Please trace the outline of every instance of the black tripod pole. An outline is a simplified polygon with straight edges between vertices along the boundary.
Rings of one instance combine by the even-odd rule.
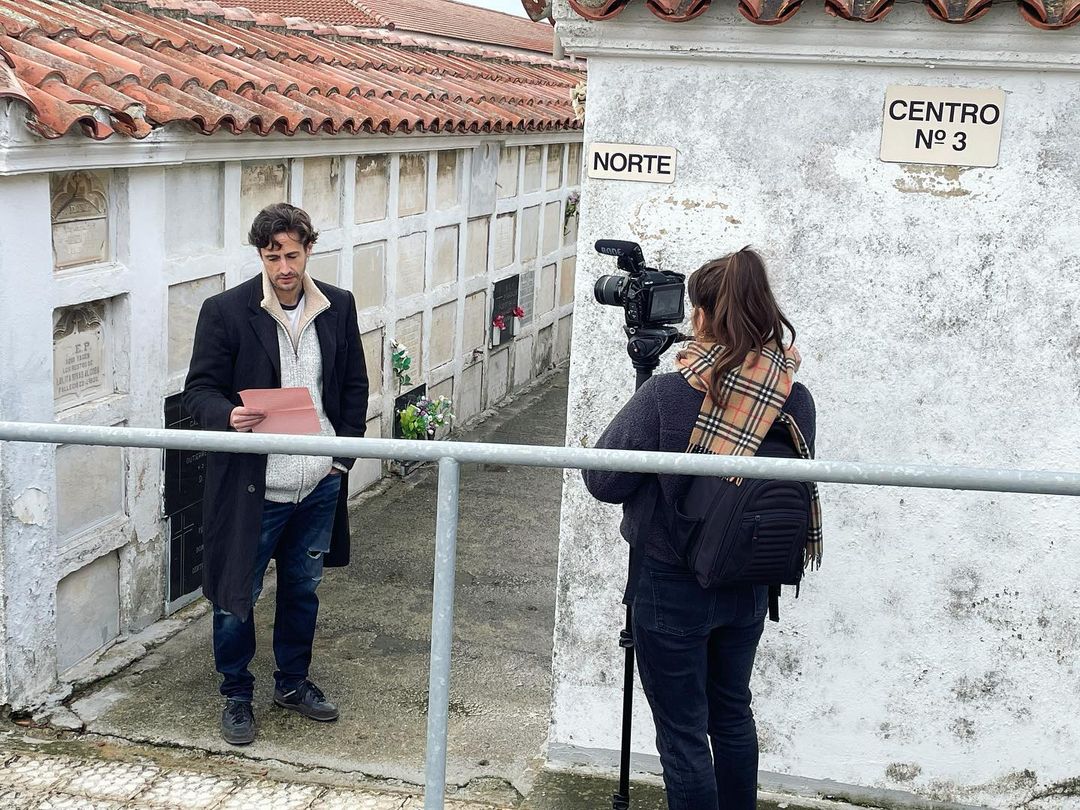
[[[613,795],[612,810],[630,810],[629,790],[632,728],[634,673],[635,663],[634,659],[633,618],[632,605],[627,603],[625,628],[620,632],[619,645],[625,651],[623,697],[623,708],[619,783],[618,792]],[[636,388],[640,388],[649,379],[659,363],[659,354],[671,345],[672,337],[666,338],[660,351],[650,350],[645,358],[640,355],[641,343],[631,336],[629,350],[636,373]],[[631,547],[627,576],[634,576],[636,553],[644,553]]]

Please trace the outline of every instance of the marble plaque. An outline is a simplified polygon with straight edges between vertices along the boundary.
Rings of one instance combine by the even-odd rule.
[[[449,362],[453,359],[456,334],[456,323],[457,301],[451,301],[433,309],[432,315],[429,354],[431,367],[437,367]]]
[[[580,186],[582,163],[582,145],[578,143],[569,144],[568,153],[568,186]]]
[[[288,201],[290,176],[288,161],[279,162],[251,162],[242,164],[240,193],[241,220],[244,236],[257,215],[268,205]]]
[[[457,423],[462,423],[479,414],[484,406],[483,392],[484,374],[484,365],[481,361],[463,369],[460,387],[454,409]]]
[[[307,265],[307,273],[314,279],[333,286],[338,286],[338,273],[340,261],[340,251],[312,255],[309,259]]]
[[[399,173],[399,204],[398,215],[401,217],[423,213],[427,208],[427,154],[423,153],[401,154]]]
[[[525,155],[524,184],[523,191],[528,194],[542,190],[543,174],[542,176],[544,146],[526,146]]]
[[[576,256],[570,256],[563,259],[561,266],[559,282],[559,295],[558,302],[561,307],[573,303],[574,299],[576,268]]]
[[[436,199],[436,206],[440,211],[455,207],[460,203],[461,191],[461,173],[462,153],[458,151],[444,151],[438,153],[437,168]]]
[[[465,300],[464,317],[463,353],[470,353],[477,349],[483,350],[487,331],[486,291],[482,290],[467,296]]]
[[[381,398],[377,396],[382,392],[384,331],[381,327],[361,334],[362,345],[369,379],[369,395],[368,416],[380,413]]]
[[[518,147],[504,147],[500,154],[497,178],[498,198],[504,199],[516,196],[518,191],[519,166],[520,162],[520,151]]]
[[[358,308],[362,310],[382,306],[384,302],[386,241],[358,245],[354,250],[353,261],[353,290]]]
[[[54,398],[56,409],[61,410],[112,393],[111,376],[106,357],[104,315],[104,302],[96,302],[59,309],[54,312],[54,330],[53,334],[54,354],[53,370],[54,376]]]
[[[542,254],[546,256],[558,250],[560,246],[563,227],[561,201],[554,201],[546,204],[544,209]]]
[[[546,167],[546,177],[545,188],[548,190],[554,190],[558,188],[562,185],[562,169],[564,149],[563,144],[551,144],[548,148]]]
[[[513,264],[515,257],[516,225],[516,211],[499,215],[496,219],[496,223],[494,253],[495,269],[501,269]]]
[[[51,204],[52,236],[55,268],[60,269],[102,261],[108,258],[109,243],[108,234],[108,176],[82,171],[51,175]]]
[[[363,223],[384,220],[388,213],[389,176],[390,158],[385,155],[365,156],[357,158],[355,184],[355,223]]]
[[[203,304],[207,298],[224,290],[224,275],[216,275],[172,285],[168,289],[168,361],[167,368],[170,375],[179,374],[187,370],[189,363],[197,321]]]
[[[324,158],[309,158],[304,161],[303,184],[304,209],[309,213],[314,225],[318,229],[340,227],[341,199],[341,159],[337,157]]]
[[[426,247],[426,232],[422,231],[400,237],[398,241],[398,263],[396,273],[396,295],[398,300],[423,293],[425,289]]]
[[[542,267],[540,274],[540,282],[535,307],[537,314],[543,314],[555,309],[557,265],[552,264]]]
[[[57,670],[63,672],[114,639],[119,632],[119,558],[115,551],[92,562],[61,580],[57,585],[56,600],[56,648]]]
[[[55,456],[56,478],[56,527],[58,544],[63,547],[82,533],[115,517],[123,514],[125,461],[122,448],[81,445],[64,445],[57,448]]]
[[[454,225],[436,229],[434,241],[434,263],[432,277],[432,286],[437,287],[452,283],[457,280],[458,272],[459,227]]]
[[[522,210],[521,225],[521,260],[524,264],[536,258],[540,223],[540,206],[532,206]]]
[[[483,217],[469,220],[467,227],[466,265],[466,277],[470,278],[485,274],[488,268],[489,250],[490,217]]]

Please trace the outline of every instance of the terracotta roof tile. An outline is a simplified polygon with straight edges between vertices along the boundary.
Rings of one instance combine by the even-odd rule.
[[[555,43],[551,26],[536,24],[522,18],[450,0],[218,0],[222,6],[245,6],[255,12],[271,12],[287,17],[298,16],[314,22],[354,25],[371,28],[382,28],[431,36],[454,39],[551,54]]]
[[[673,22],[688,21],[706,12],[714,0],[568,0],[569,5],[579,15],[595,22],[613,18],[634,2],[641,2],[659,18]],[[1067,28],[1080,22],[1080,0],[1018,0],[1017,5],[1022,17],[1036,27],[1052,30]],[[755,24],[773,25],[785,22],[800,10],[803,0],[739,0],[738,8],[744,17]],[[989,11],[992,0],[922,0],[931,17],[946,23],[967,23],[979,18]],[[896,0],[823,0],[826,12],[846,20],[861,22],[876,22],[889,14]],[[553,0],[521,0],[523,7],[533,20],[551,20]]]
[[[0,98],[15,99],[27,107],[29,128],[50,139],[75,131],[100,140],[114,135],[141,138],[166,125],[187,125],[207,135],[223,129],[235,133],[482,132],[579,128],[572,110],[569,91],[585,77],[580,65],[534,55],[416,39],[385,30],[362,29],[227,10],[209,0],[117,0],[98,9],[70,0],[0,0]]]

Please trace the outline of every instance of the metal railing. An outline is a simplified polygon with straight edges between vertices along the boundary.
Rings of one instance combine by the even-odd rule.
[[[0,441],[92,445],[223,452],[290,454],[438,462],[438,491],[425,772],[425,810],[441,810],[445,799],[450,665],[453,621],[460,468],[461,463],[493,463],[505,465],[608,470],[645,473],[735,476],[868,485],[1080,496],[1079,472],[741,457],[563,447],[284,435],[0,422]]]

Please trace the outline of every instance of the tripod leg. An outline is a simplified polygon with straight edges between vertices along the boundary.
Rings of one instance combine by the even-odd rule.
[[[622,730],[619,787],[618,791],[613,797],[613,810],[630,810],[629,788],[634,676],[634,646],[632,628],[632,608],[627,604],[625,629],[620,633],[620,645],[625,651]]]

